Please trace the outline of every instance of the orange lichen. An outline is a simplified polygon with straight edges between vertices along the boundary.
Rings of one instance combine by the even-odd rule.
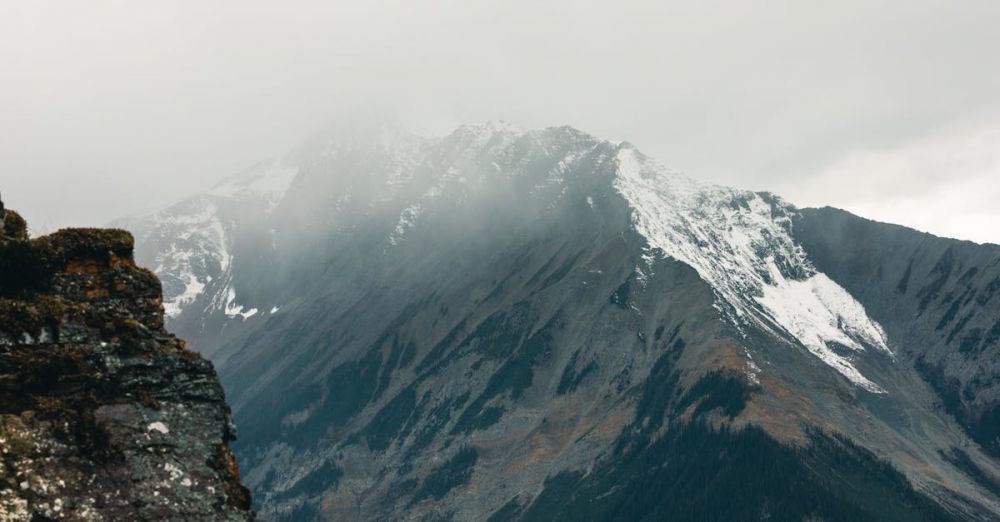
[[[252,504],[249,490],[240,483],[240,474],[235,456],[228,444],[224,443],[219,446],[217,454],[217,468],[224,471],[224,487],[228,502],[230,505],[240,509],[250,509]]]
[[[105,298],[110,297],[110,291],[105,288],[96,288],[85,291],[85,295],[87,299],[94,299]]]
[[[108,267],[112,269],[123,267],[134,267],[135,263],[130,259],[126,257],[120,257],[111,253],[108,263]]]

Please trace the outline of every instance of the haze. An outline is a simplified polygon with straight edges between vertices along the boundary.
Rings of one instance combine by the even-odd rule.
[[[503,118],[529,128],[568,124],[604,138],[628,140],[662,162],[695,177],[739,187],[774,191],[799,206],[830,205],[945,236],[1000,243],[1000,36],[1000,4],[994,0],[968,1],[894,0],[851,2],[498,1],[206,2],[50,2],[33,0],[0,4],[0,190],[8,205],[21,211],[38,232],[70,225],[101,225],[123,215],[147,212],[213,185],[217,181],[260,160],[283,153],[345,113],[389,108],[417,132],[442,135],[461,123]]]

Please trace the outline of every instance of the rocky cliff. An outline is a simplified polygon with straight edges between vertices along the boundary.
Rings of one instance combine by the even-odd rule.
[[[185,343],[164,330],[160,281],[152,272],[134,265],[132,236],[123,230],[69,229],[36,239],[28,239],[25,222],[14,211],[0,209],[3,222],[0,239],[0,460],[0,520],[253,520],[249,491],[242,485],[230,444],[236,434],[221,386],[211,363],[185,348]]]

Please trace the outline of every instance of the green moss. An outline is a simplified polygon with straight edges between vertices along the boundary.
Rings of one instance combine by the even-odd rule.
[[[127,274],[128,279],[125,283],[126,289],[125,294],[137,297],[147,297],[158,298],[162,296],[162,287],[159,279],[154,272],[145,268],[130,265],[118,268],[123,271]]]
[[[38,239],[7,239],[0,242],[0,296],[11,297],[22,296],[51,290],[53,280],[63,272],[70,261],[94,260],[99,263],[107,263],[114,257],[131,261],[134,244],[133,236],[125,230],[76,228],[62,230]],[[112,267],[117,272],[128,275],[128,290],[146,290],[150,293],[160,294],[160,285],[155,275],[143,269],[137,269],[129,263]]]
[[[38,339],[45,326],[55,327],[64,319],[69,320],[84,321],[88,314],[85,307],[77,303],[69,301],[57,296],[39,296],[32,300],[22,300],[0,299],[0,331],[20,340],[24,333]]]
[[[63,260],[96,258],[101,259],[107,259],[111,254],[123,258],[131,258],[134,247],[134,239],[129,231],[118,229],[84,228],[66,228],[33,241],[38,247],[47,251],[55,257]]]
[[[52,271],[49,261],[46,257],[44,251],[36,248],[33,242],[26,240],[5,240],[0,242],[0,296],[15,297],[43,289]]]
[[[136,353],[150,344],[152,333],[147,327],[135,319],[129,318],[124,318],[119,320],[104,322],[102,334],[102,338],[116,338],[120,340],[127,353]]]
[[[8,238],[17,239],[27,239],[27,225],[25,220],[16,212],[11,210],[3,211],[3,219],[2,234]]]

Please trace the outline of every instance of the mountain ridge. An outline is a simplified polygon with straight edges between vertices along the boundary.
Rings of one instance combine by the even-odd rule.
[[[761,430],[782,456],[787,445],[850,453],[874,486],[900,492],[896,479],[865,463],[887,459],[919,493],[896,507],[906,513],[925,499],[963,517],[986,520],[1000,509],[987,477],[997,476],[997,463],[968,438],[988,447],[992,433],[978,412],[994,402],[991,393],[940,408],[943,388],[915,363],[942,364],[946,376],[972,379],[997,346],[990,343],[980,355],[929,357],[947,349],[913,342],[904,335],[910,317],[884,313],[885,300],[864,295],[824,248],[823,220],[772,195],[696,182],[655,164],[626,142],[607,142],[566,126],[533,131],[491,124],[462,127],[442,139],[388,137],[342,146],[320,138],[294,153],[298,170],[275,205],[272,198],[200,196],[163,215],[133,223],[145,262],[161,269],[169,300],[186,294],[192,277],[203,288],[169,321],[218,364],[243,432],[238,452],[267,518],[366,516],[416,519],[433,514],[467,520],[508,511],[514,519],[528,517],[541,492],[512,501],[505,487],[544,492],[548,480],[589,469],[572,484],[604,468],[610,476],[637,455],[675,456],[685,435],[705,426],[741,437],[744,429]],[[839,495],[824,506],[800,506],[802,516],[837,511],[852,501]],[[506,469],[494,456],[504,452],[530,451]],[[214,204],[189,237],[176,231]],[[774,492],[758,491],[754,501],[774,506]],[[995,309],[996,301],[985,301],[981,322]],[[434,451],[453,459],[443,469]],[[614,447],[635,448],[627,458]],[[872,505],[855,512],[874,516]],[[810,475],[809,484],[830,478]]]

